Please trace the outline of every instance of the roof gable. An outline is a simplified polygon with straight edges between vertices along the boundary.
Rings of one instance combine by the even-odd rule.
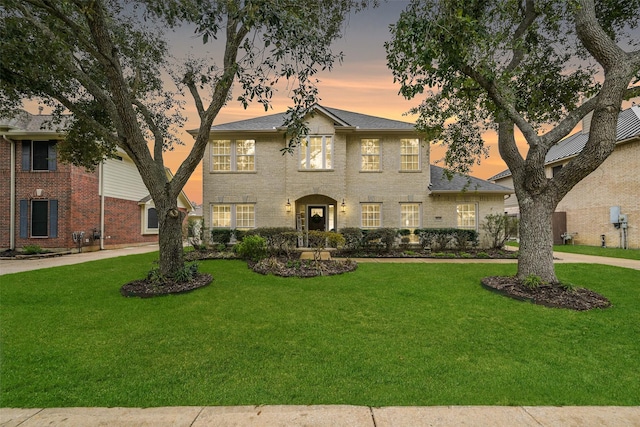
[[[334,122],[336,128],[353,128],[359,130],[390,130],[415,131],[415,125],[411,123],[362,114],[334,108],[326,107],[316,104],[312,109],[312,114],[322,114]],[[285,122],[285,113],[278,113],[265,116],[244,120],[221,124],[212,126],[211,131],[215,132],[238,131],[271,131],[282,130]]]

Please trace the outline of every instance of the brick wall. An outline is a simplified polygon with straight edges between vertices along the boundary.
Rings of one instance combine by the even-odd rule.
[[[10,170],[10,157],[11,143],[2,137],[0,140],[0,221],[0,250],[8,249],[10,246],[10,182],[11,177]]]
[[[136,201],[105,197],[105,206],[104,243],[105,247],[119,247],[134,244],[139,244],[154,243],[158,241],[158,234],[142,235],[142,219],[141,208]]]

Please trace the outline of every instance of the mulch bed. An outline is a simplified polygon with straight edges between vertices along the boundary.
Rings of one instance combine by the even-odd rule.
[[[549,307],[570,309],[578,311],[583,311],[598,308],[606,308],[611,306],[611,302],[606,297],[585,288],[566,289],[559,285],[542,284],[532,288],[525,285],[519,279],[512,277],[493,276],[481,279],[482,284],[485,288],[505,296],[520,300],[532,302],[532,303]]]
[[[335,275],[353,271],[357,269],[357,263],[352,260],[318,260],[320,261],[308,260],[288,259],[285,257],[272,257],[256,262],[249,261],[248,264],[253,271],[264,275],[272,274],[277,276],[286,277],[300,277],[304,278],[308,277],[325,276]]]
[[[208,285],[213,281],[213,277],[209,274],[201,273],[189,281],[185,282],[179,282],[167,280],[160,284],[156,281],[146,279],[130,282],[121,287],[120,291],[123,296],[128,297],[134,297],[147,298],[164,295],[173,294],[178,294],[192,291],[196,289],[204,287]]]

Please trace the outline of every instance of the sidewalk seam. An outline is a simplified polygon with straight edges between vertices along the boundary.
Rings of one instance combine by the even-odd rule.
[[[377,427],[377,426],[373,409],[370,405],[368,408],[369,408],[370,413],[373,425],[373,427]]]
[[[198,413],[193,420],[190,425],[190,427],[194,427],[193,426],[201,415],[204,410],[205,410],[205,406],[201,406],[199,411]]]
[[[42,412],[43,412],[45,408],[40,408],[37,412],[32,415],[28,417],[23,421],[16,425],[16,427],[18,427],[23,424],[27,422],[32,418],[36,416]]]
[[[520,408],[529,416],[539,425],[543,427],[544,427],[544,424],[537,420],[535,416],[528,411],[526,407],[522,406]]]

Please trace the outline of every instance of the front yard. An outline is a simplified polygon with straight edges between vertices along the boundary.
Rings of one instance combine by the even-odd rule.
[[[542,307],[495,295],[479,286],[483,276],[515,274],[515,264],[361,264],[356,271],[338,276],[305,279],[265,276],[249,271],[245,262],[220,260],[200,262],[200,271],[214,275],[213,283],[192,293],[147,299],[121,297],[120,286],[145,275],[158,253],[132,256],[0,277],[0,407],[235,405],[282,404],[347,404],[377,406],[419,405],[640,405],[640,271],[602,266],[569,264],[556,266],[560,279],[595,290],[611,299],[613,308],[580,312]]]

